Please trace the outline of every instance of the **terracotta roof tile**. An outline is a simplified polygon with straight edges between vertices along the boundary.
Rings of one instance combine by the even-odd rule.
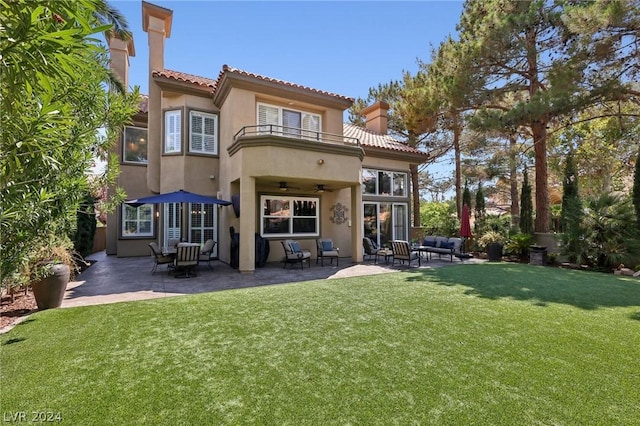
[[[347,123],[343,123],[343,133],[345,137],[349,137],[358,138],[362,146],[366,149],[366,147],[371,147],[391,150],[399,152],[428,156],[426,152],[421,151],[397,140],[389,135],[383,135],[361,127]]]
[[[203,87],[210,87],[214,92],[217,85],[216,80],[203,77],[181,72],[164,69],[159,71],[154,70],[152,74],[155,77],[162,77],[187,83],[189,83]]]
[[[224,64],[219,76],[218,83],[226,71],[227,72],[245,76],[268,82],[270,82],[282,85],[305,90],[315,93],[330,96],[348,101],[353,102],[353,98],[348,97],[334,93],[324,91],[301,85],[278,79],[272,78],[238,69]]]

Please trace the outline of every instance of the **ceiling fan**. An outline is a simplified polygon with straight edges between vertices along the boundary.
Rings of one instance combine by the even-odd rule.
[[[318,193],[328,192],[332,192],[333,190],[328,188],[323,184],[318,184],[317,183],[315,192]]]
[[[280,181],[279,184],[279,190],[283,192],[285,192],[291,189],[301,189],[298,187],[293,187],[288,185],[286,181]]]

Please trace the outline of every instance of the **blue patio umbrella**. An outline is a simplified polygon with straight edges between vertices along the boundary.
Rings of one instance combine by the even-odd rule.
[[[184,211],[184,203],[216,204],[216,205],[227,206],[232,204],[230,201],[222,200],[212,196],[208,196],[189,192],[182,190],[177,191],[129,200],[124,202],[134,207],[138,207],[145,204],[179,203],[181,203],[182,208]],[[183,227],[179,226],[182,234]]]
[[[227,206],[232,204],[230,201],[222,200],[215,197],[197,194],[182,190],[177,191],[125,201],[126,204],[129,204],[135,207],[146,204],[173,203],[192,203],[213,204]]]

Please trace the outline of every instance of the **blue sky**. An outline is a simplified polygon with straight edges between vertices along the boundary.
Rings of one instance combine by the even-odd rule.
[[[400,78],[403,70],[417,71],[417,58],[428,61],[432,45],[436,47],[449,34],[455,35],[462,7],[462,1],[411,1],[407,2],[371,1],[340,2],[336,1],[258,1],[150,1],[155,4],[173,10],[172,33],[165,46],[165,68],[216,79],[224,63],[247,71],[355,98],[367,96],[369,87]],[[126,16],[133,31],[136,56],[131,59],[130,85],[139,85],[142,93],[147,93],[147,63],[148,59],[147,34],[142,31],[141,0],[109,2]]]

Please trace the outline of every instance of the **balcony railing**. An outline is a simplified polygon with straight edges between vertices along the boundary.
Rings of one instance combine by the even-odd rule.
[[[358,138],[348,137],[341,135],[305,130],[297,128],[275,125],[257,125],[253,126],[245,126],[234,135],[234,141],[245,136],[251,136],[270,135],[314,141],[326,143],[350,145],[360,146],[360,142]]]

